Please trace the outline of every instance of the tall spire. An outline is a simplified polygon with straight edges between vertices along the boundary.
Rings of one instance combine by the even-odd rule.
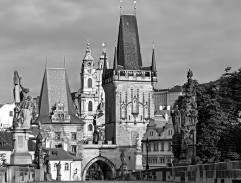
[[[153,45],[152,58],[152,72],[156,73],[156,67],[155,54],[154,42],[153,41]]]
[[[114,59],[113,68],[116,72],[118,69],[117,56],[117,49],[115,45],[115,50]]]

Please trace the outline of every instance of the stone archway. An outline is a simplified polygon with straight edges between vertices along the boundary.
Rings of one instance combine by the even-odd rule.
[[[111,161],[104,157],[100,156],[98,156],[89,161],[84,168],[82,172],[82,181],[86,181],[87,171],[88,173],[89,168],[93,166],[95,164],[97,164],[100,168],[102,172],[102,180],[112,180],[116,175],[116,171],[115,166]]]

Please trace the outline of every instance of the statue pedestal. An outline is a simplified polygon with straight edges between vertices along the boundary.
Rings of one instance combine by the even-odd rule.
[[[12,131],[13,135],[14,145],[14,150],[10,157],[10,164],[17,165],[32,165],[32,157],[30,153],[29,154],[28,145],[29,135],[31,131],[30,129],[15,129]]]
[[[136,152],[135,155],[135,170],[143,170],[142,159],[142,153],[140,152]]]

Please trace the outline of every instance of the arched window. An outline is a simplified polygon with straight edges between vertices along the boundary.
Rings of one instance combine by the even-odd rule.
[[[56,172],[57,168],[57,163],[55,163],[54,165],[54,169]]]
[[[92,88],[92,79],[90,77],[88,80],[88,88]]]
[[[88,111],[92,111],[93,110],[92,107],[93,109],[92,103],[93,102],[89,101],[88,106]]]
[[[88,127],[88,131],[93,131],[93,127],[92,124],[89,124]]]
[[[69,170],[69,164],[67,163],[65,163],[65,170]]]

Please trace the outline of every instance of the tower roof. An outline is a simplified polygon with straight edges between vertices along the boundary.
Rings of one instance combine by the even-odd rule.
[[[134,15],[121,15],[120,20],[119,29],[118,42],[117,49],[118,61],[118,65],[123,66],[125,70],[137,70],[141,69],[142,65],[142,60],[141,56],[139,39],[137,23],[136,16]]]
[[[156,72],[156,66],[155,55],[154,44],[153,42],[153,46],[152,57],[152,71],[155,72]]]
[[[39,110],[39,115],[37,121],[39,121],[42,123],[51,123],[52,121],[50,117],[50,113],[52,112],[52,108],[58,103],[62,104],[64,108],[64,110],[69,116],[70,114],[70,123],[83,123],[76,115],[77,112],[74,106],[74,104],[72,100],[70,89],[67,77],[66,70],[63,68],[46,68],[43,79],[40,97]]]
[[[86,53],[83,60],[86,61],[94,61],[93,56],[92,58],[90,47],[88,42],[87,45]]]

